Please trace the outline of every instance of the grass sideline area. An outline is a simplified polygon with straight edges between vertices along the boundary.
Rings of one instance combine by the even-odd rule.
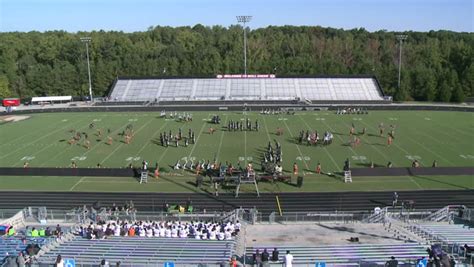
[[[57,191],[62,192],[66,191],[87,192],[181,192],[185,193],[202,192],[215,192],[207,178],[201,190],[194,186],[195,180],[191,177],[164,177],[150,179],[147,184],[139,184],[135,178],[95,177],[12,177],[0,176],[1,191]],[[303,185],[300,189],[293,184],[260,182],[259,189],[261,193],[298,192],[331,192],[352,191],[423,190],[439,190],[446,189],[455,190],[474,189],[474,176],[422,176],[400,177],[360,177],[354,178],[352,183],[345,183],[340,180],[324,175],[317,177],[306,177]],[[254,185],[242,185],[241,192],[255,193]],[[235,189],[224,189],[220,186],[219,191],[223,193],[233,193]],[[297,182],[293,179],[293,183]]]

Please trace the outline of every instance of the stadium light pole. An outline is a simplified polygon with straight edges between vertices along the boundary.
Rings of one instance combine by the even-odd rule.
[[[244,74],[247,75],[247,46],[246,29],[246,23],[250,22],[252,18],[252,16],[236,16],[238,22],[243,24],[244,43]]]
[[[80,40],[85,43],[86,47],[87,64],[88,68],[88,75],[89,87],[89,91],[90,101],[93,102],[92,88],[91,79],[90,63],[89,59],[89,55],[88,46],[91,41],[91,37],[81,37]]]
[[[402,47],[403,41],[407,39],[408,36],[407,35],[403,35],[399,34],[401,35],[396,35],[396,37],[399,42],[399,56],[398,80],[398,89],[400,89],[401,81],[401,67],[402,51]]]

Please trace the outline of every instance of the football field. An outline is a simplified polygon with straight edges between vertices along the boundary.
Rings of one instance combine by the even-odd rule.
[[[26,115],[30,117],[21,121],[1,123],[0,128],[0,167],[21,167],[27,162],[30,167],[70,167],[73,161],[80,167],[126,167],[131,164],[138,168],[144,159],[153,167],[158,164],[164,179],[182,179],[178,183],[191,179],[195,172],[188,170],[173,170],[174,166],[178,160],[181,164],[202,161],[230,162],[234,165],[252,162],[257,171],[269,141],[273,146],[275,141],[281,143],[284,172],[291,173],[293,164],[298,164],[301,173],[306,177],[319,177],[313,172],[320,161],[324,173],[340,172],[347,157],[353,168],[370,166],[371,162],[376,166],[385,166],[391,161],[394,167],[409,167],[415,158],[422,166],[429,167],[435,159],[439,166],[474,166],[474,114],[465,112],[417,111],[373,111],[368,114],[338,115],[331,111],[302,111],[292,115],[264,115],[257,112],[227,112],[190,112],[193,118],[192,122],[182,122],[173,117],[161,118],[160,113],[152,112],[51,113]],[[298,135],[302,130],[334,133],[333,143],[328,146],[299,144]],[[169,147],[160,146],[160,133],[177,134],[181,127],[183,137],[188,135],[189,128],[194,131],[196,142],[185,147],[181,140],[176,148],[173,141]],[[230,120],[244,122],[248,119],[254,124],[257,119],[260,126],[259,131],[227,131],[227,125]],[[71,185],[64,187],[57,185],[58,190],[88,190],[81,184],[91,178],[70,178]],[[75,131],[88,136],[90,148],[85,147],[84,138],[73,144],[69,144]],[[349,132],[353,124],[355,128],[355,134],[362,142],[357,146],[351,146]],[[459,186],[472,188],[474,177],[462,176]],[[129,124],[133,129],[133,137],[128,145],[122,133]],[[393,145],[387,146],[387,133],[392,125],[395,130]],[[423,181],[408,181],[414,189],[426,188]],[[213,115],[219,115],[222,121],[219,125],[209,122]],[[375,191],[389,185],[379,179],[379,184],[373,186]],[[390,180],[394,183],[412,179],[405,177]],[[382,137],[379,133],[379,127],[382,123],[385,131]],[[354,190],[371,189],[360,184]],[[277,128],[282,129],[283,135],[276,135]],[[89,182],[90,190],[99,189]],[[1,177],[3,185],[10,177]],[[215,128],[216,132],[209,134],[209,128]],[[365,127],[366,133],[361,134]]]

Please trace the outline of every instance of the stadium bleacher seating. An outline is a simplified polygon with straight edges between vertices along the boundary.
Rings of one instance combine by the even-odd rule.
[[[400,264],[411,262],[412,263],[423,256],[427,256],[426,250],[426,246],[421,245],[414,243],[398,244],[400,245],[388,244],[375,244],[365,245],[361,244],[349,245],[334,245],[295,247],[296,246],[280,247],[276,247],[280,252],[280,260],[282,260],[286,250],[290,250],[290,252],[294,257],[293,264],[313,264],[316,262],[324,262],[333,266],[339,265],[346,266],[354,265],[358,266],[359,262],[384,264],[392,255],[398,260]],[[273,246],[259,246],[257,247],[251,247],[247,248],[246,253],[247,258],[251,263],[253,254],[258,248],[262,252],[265,247],[270,254],[274,248]]]
[[[23,238],[17,236],[13,237],[8,237],[4,236],[6,237],[0,237],[0,256],[3,256],[7,254],[12,255],[18,255],[19,252],[25,250],[28,244],[38,244],[40,247],[54,239],[55,238],[27,238],[23,239]]]
[[[430,238],[435,238],[441,240],[451,245],[457,244],[462,245],[466,244],[470,246],[474,246],[474,229],[460,224],[426,224],[421,225],[415,225],[410,228],[416,233]]]
[[[39,258],[39,262],[44,263],[53,263],[58,254],[65,258],[70,258],[75,259],[77,264],[97,264],[101,259],[105,259],[112,264],[119,261],[123,264],[137,264],[157,266],[165,262],[172,261],[178,264],[221,263],[229,260],[235,249],[235,241],[220,241],[168,238],[124,237],[112,237],[102,240],[90,240],[80,237],[76,237],[69,241],[65,242],[60,246],[48,252]]]
[[[128,102],[133,101],[187,101],[234,100],[286,100],[305,99],[313,101],[382,101],[384,97],[378,83],[374,77],[347,77],[343,78],[335,77],[328,77],[324,78],[242,78],[216,79],[208,78],[154,79],[142,79],[118,78],[115,83],[109,96],[110,101]]]

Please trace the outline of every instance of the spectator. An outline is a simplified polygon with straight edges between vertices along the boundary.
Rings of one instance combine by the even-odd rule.
[[[456,263],[456,262],[453,256],[450,256],[450,259],[449,264],[450,262],[450,267],[455,267]]]
[[[284,266],[287,267],[292,267],[293,259],[293,254],[292,256],[289,250],[287,250],[286,253],[284,260]]]
[[[271,260],[274,262],[278,262],[279,260],[279,250],[278,252],[277,248],[274,248],[273,252],[272,250],[272,256]]]
[[[2,266],[7,267],[16,267],[17,265],[15,261],[15,257],[9,256],[7,255],[4,260]]]
[[[39,231],[35,228],[33,227],[31,231],[31,236],[34,237],[39,237]]]
[[[385,266],[388,267],[397,267],[398,265],[398,260],[396,260],[394,256],[391,256],[391,259],[385,263]]]
[[[265,248],[261,256],[262,261],[262,265],[265,266],[267,266],[269,261],[269,259],[270,257],[268,252],[266,248]]]
[[[59,224],[57,224],[55,234],[56,235],[59,237],[62,233],[62,230]]]
[[[109,267],[109,263],[104,259],[102,259],[100,265],[100,267]]]
[[[237,267],[238,265],[238,263],[235,256],[232,256],[230,262],[230,267]]]
[[[11,227],[10,225],[10,227],[7,234],[9,235],[7,236],[14,236],[15,234],[15,230],[12,225]]]
[[[258,266],[259,267],[260,267],[261,263],[261,255],[259,249],[257,249],[255,253],[253,255],[253,261],[254,265]]]
[[[25,260],[24,256],[22,252],[20,252],[16,260],[17,266],[20,267],[25,267]]]
[[[58,255],[55,262],[54,266],[57,267],[64,267],[64,261],[61,256],[62,255]]]

